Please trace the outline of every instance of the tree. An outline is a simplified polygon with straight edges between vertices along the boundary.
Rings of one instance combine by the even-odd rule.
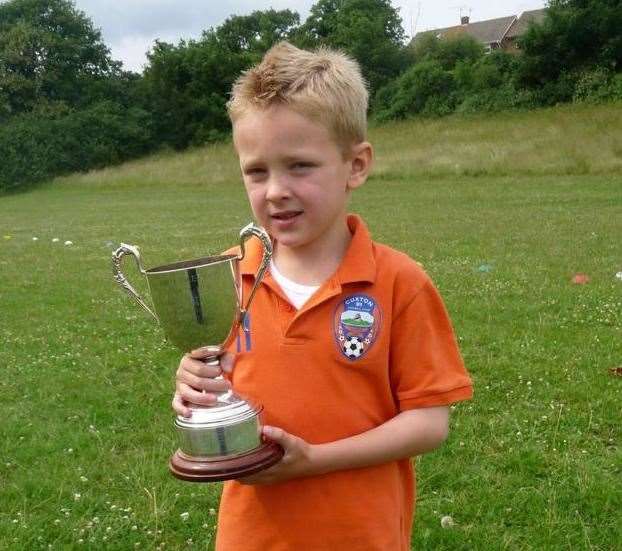
[[[447,70],[453,69],[457,63],[461,62],[471,64],[484,56],[484,49],[482,44],[472,37],[468,35],[461,35],[439,38],[434,33],[430,32],[419,36],[411,48],[415,62],[427,60],[436,60]]]
[[[111,59],[109,50],[103,42],[100,31],[94,28],[91,21],[68,0],[12,0],[0,5],[0,117],[5,118],[43,106],[51,109],[84,104],[88,99],[88,88],[96,81],[119,75],[121,71],[121,64]]]
[[[246,16],[232,16],[219,27],[205,31],[200,40],[180,41],[177,46],[158,41],[148,55],[149,64],[144,73],[145,84],[154,116],[158,139],[177,148],[184,148],[191,144],[201,144],[221,137],[229,130],[229,123],[225,107],[232,85],[241,72],[260,60],[262,56],[275,42],[289,38],[290,33],[298,27],[299,15],[289,10],[277,11],[269,10],[264,12],[256,11]]]
[[[300,24],[299,14],[290,10],[275,11],[271,9],[266,11],[257,11],[245,16],[233,16],[227,19],[216,31],[216,37],[223,47],[232,52],[254,54],[258,59],[273,45],[279,41],[288,39]]]
[[[294,42],[303,47],[313,47],[324,45],[343,50],[357,60],[361,66],[363,74],[369,84],[372,93],[400,73],[407,65],[407,55],[403,47],[405,35],[398,12],[391,4],[390,0],[319,0],[311,9],[310,15],[299,31],[294,34]]]
[[[489,54],[481,57],[476,60],[463,60],[458,62],[455,67],[454,72],[457,86],[462,90],[468,93],[473,92],[481,92],[498,89],[504,86],[513,84],[517,57],[501,50],[495,50]]]
[[[445,115],[453,111],[455,107],[455,83],[452,72],[445,70],[438,60],[426,59],[411,67],[393,81],[379,91],[374,102],[374,116],[377,121],[384,121],[394,119],[399,119],[418,114],[433,116]]]
[[[521,81],[530,86],[542,86],[556,80],[565,73],[578,72],[591,69],[595,65],[603,67],[610,71],[619,71],[622,66],[622,0],[550,0],[545,19],[541,24],[532,24],[520,42],[524,53],[521,59],[520,74]]]

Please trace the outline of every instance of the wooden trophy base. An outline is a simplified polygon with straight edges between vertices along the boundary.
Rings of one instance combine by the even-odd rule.
[[[174,477],[179,479],[192,482],[213,482],[241,478],[256,473],[273,465],[281,459],[284,453],[283,448],[272,441],[244,454],[232,457],[220,457],[210,458],[189,456],[178,449],[170,459],[169,468]]]

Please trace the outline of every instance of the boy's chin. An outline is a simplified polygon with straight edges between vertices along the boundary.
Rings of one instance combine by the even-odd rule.
[[[295,250],[303,247],[308,243],[305,239],[300,236],[289,234],[283,232],[279,233],[278,231],[274,233],[270,233],[271,236],[281,249],[286,248],[291,250]]]

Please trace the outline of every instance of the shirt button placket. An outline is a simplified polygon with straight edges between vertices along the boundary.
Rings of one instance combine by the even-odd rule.
[[[288,328],[292,320],[293,316],[294,309],[292,306],[282,299],[279,299],[279,307],[278,307],[281,324],[282,332],[283,336],[285,336]]]

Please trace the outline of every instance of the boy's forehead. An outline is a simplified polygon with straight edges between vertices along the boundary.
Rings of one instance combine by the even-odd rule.
[[[242,114],[233,124],[234,132],[251,128],[262,128],[267,131],[277,131],[281,133],[289,132],[294,133],[298,131],[307,132],[311,128],[318,132],[328,133],[329,129],[320,121],[306,115],[285,105],[276,104],[266,108],[255,108],[249,109]]]
[[[292,109],[280,106],[266,109],[253,109],[246,112],[233,123],[233,135],[234,145],[237,151],[279,147],[295,150],[311,147],[326,146],[330,143],[336,147],[338,147],[328,128],[324,125]]]

